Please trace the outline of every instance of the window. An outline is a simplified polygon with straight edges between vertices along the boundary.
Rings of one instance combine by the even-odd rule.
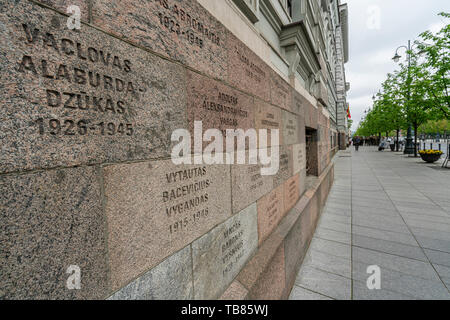
[[[294,0],[279,0],[279,1],[281,5],[284,9],[290,18],[294,17],[293,16],[293,6],[292,4]]]
[[[318,169],[319,165],[318,160],[318,139],[319,141],[318,131],[312,128],[305,127],[306,151],[306,174],[310,176],[318,176]]]
[[[255,23],[259,21],[259,0],[233,0],[233,1],[238,7],[247,17],[252,23]]]
[[[292,1],[294,0],[287,0],[287,11],[290,17],[292,18],[293,14],[293,10],[292,12],[293,7],[292,6]]]

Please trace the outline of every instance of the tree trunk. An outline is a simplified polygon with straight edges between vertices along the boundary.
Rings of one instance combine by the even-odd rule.
[[[399,137],[400,129],[397,129],[396,136],[397,137],[396,142],[396,152],[399,152]]]
[[[418,124],[416,123],[414,123],[414,157],[417,157],[417,134]]]

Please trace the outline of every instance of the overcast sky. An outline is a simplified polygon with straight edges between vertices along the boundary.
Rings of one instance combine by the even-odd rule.
[[[354,122],[352,130],[356,130],[363,114],[372,104],[372,97],[381,87],[381,83],[386,79],[386,74],[395,70],[397,65],[392,59],[397,47],[407,44],[408,39],[412,40],[417,39],[419,34],[426,30],[440,30],[444,22],[444,18],[436,15],[440,12],[450,12],[450,0],[344,0],[343,3],[347,3],[349,8],[349,40],[350,50],[349,61],[346,65],[346,80],[351,84],[351,89],[348,93],[348,101],[350,105],[351,115]],[[399,54],[405,57],[404,50],[400,49]]]

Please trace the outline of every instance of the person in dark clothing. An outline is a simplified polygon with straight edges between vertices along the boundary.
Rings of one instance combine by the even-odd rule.
[[[355,147],[355,150],[358,151],[359,151],[359,147],[361,142],[361,140],[358,136],[353,139],[353,143]]]

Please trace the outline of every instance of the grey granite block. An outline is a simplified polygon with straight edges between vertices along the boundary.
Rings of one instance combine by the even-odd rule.
[[[195,299],[215,299],[219,297],[233,280],[245,264],[252,256],[256,251],[258,243],[256,203],[238,213],[197,240],[192,245],[192,249],[194,277]]]
[[[193,299],[192,264],[191,247],[187,246],[178,252],[169,257],[152,269],[143,274],[121,289],[109,298],[109,300],[180,300]]]
[[[0,299],[103,299],[109,290],[109,275],[106,251],[106,220],[101,207],[101,191],[97,169],[92,167],[44,171],[22,175],[4,175],[0,177]],[[81,290],[71,290],[65,285],[70,275],[66,272],[71,265],[80,267],[81,275]]]

